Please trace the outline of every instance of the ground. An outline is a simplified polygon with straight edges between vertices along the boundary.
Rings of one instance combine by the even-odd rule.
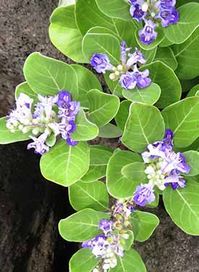
[[[70,255],[76,250],[78,245],[67,243],[58,236],[57,222],[73,212],[67,201],[67,190],[46,181],[41,177],[38,165],[40,159],[30,152],[26,151],[26,144],[20,143],[6,146],[0,146],[0,258],[0,270],[4,272],[66,272]],[[13,105],[15,86],[23,81],[22,67],[27,56],[32,52],[37,51],[50,56],[67,61],[50,43],[48,36],[49,17],[58,1],[54,0],[1,0],[0,11],[0,105],[0,116],[5,115]],[[150,240],[142,244],[135,243],[135,247],[141,254],[147,266],[149,272],[199,272],[199,237],[192,237],[185,234],[174,225],[162,206],[154,211],[160,216],[161,224]]]

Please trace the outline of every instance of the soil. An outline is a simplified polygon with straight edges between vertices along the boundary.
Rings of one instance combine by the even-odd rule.
[[[1,272],[61,272],[68,271],[68,261],[73,252],[77,249],[78,245],[66,242],[59,237],[57,227],[59,220],[71,214],[72,210],[67,200],[67,190],[44,180],[39,171],[39,158],[26,150],[26,143],[18,143],[0,147],[0,268]],[[23,81],[22,67],[27,56],[34,51],[38,51],[49,56],[68,61],[51,44],[48,37],[49,16],[57,4],[58,0],[0,0],[0,13],[0,116],[5,115],[14,104],[14,90],[16,85]],[[142,244],[136,243],[135,247],[141,254],[147,266],[149,272],[199,272],[199,237],[188,236],[175,226],[161,206],[153,211],[160,217],[161,223],[151,239]]]

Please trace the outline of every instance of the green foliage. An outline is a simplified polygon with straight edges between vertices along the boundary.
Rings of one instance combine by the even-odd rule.
[[[78,114],[77,113],[76,121],[75,121],[77,126],[75,131],[72,136],[73,140],[80,141],[87,141],[96,138],[99,132],[99,131],[98,127],[87,119],[85,112],[81,109],[80,110]]]
[[[111,32],[107,29],[102,27],[93,27],[88,31],[84,37],[83,42],[83,52],[87,58],[87,62],[89,62],[91,57],[95,53],[105,53],[109,58],[112,64],[115,65],[119,64],[120,52],[120,42],[118,38]]]
[[[128,178],[122,174],[122,171],[123,167],[129,164],[134,162],[141,161],[141,159],[139,155],[132,152],[127,151],[123,151],[118,149],[113,154],[109,161],[107,168],[107,188],[109,192],[113,197],[118,198],[125,198],[130,197],[132,196],[135,189],[138,184],[139,183],[132,179],[134,178]]]
[[[199,175],[199,152],[192,150],[185,152],[184,154],[186,158],[187,163],[191,168],[190,173],[189,171],[188,176],[195,176]]]
[[[121,172],[126,178],[130,178],[137,182],[141,183],[145,183],[143,182],[147,181],[147,177],[144,171],[145,169],[145,164],[142,162],[135,162],[124,166],[121,171]]]
[[[151,213],[147,212],[140,211],[136,211],[132,213],[131,222],[134,233],[135,239],[136,241],[143,242],[149,239],[159,224],[159,220],[157,216]]]
[[[155,59],[156,60],[158,60],[164,63],[168,66],[175,71],[178,65],[178,63],[174,54],[171,48],[169,47],[165,47],[163,48],[159,47],[156,54]]]
[[[140,152],[144,151],[147,145],[163,138],[165,128],[164,121],[159,111],[156,107],[144,104],[139,103],[135,103],[130,106],[129,115],[125,126],[124,131],[122,138],[122,143],[130,149],[136,152]]]
[[[166,28],[165,29],[165,34],[167,38],[168,39],[172,42],[176,44],[180,44],[187,40],[194,31],[199,25],[199,16],[198,18],[199,10],[199,3],[193,3],[195,2],[191,3],[188,3],[179,8],[180,18],[180,19],[177,24],[172,25]]]
[[[104,126],[108,123],[114,118],[118,111],[120,104],[119,98],[117,96],[106,94],[97,90],[90,90],[87,95],[89,103],[89,111],[88,115],[89,119],[100,127]]]
[[[145,68],[149,69],[150,73],[150,77],[154,83],[156,83],[160,86],[161,90],[161,95],[156,105],[160,108],[163,108],[171,104],[180,100],[181,94],[181,87],[179,79],[177,77],[172,69],[161,61],[156,61],[148,65],[145,65]]]
[[[177,75],[180,79],[192,79],[199,75],[199,54],[198,50],[199,36],[199,28],[197,28],[193,34],[185,42],[181,44],[177,44],[172,47],[173,51],[178,63],[178,67],[176,71]]]
[[[117,124],[117,125],[120,129],[124,130],[125,124],[129,114],[129,108],[131,104],[131,103],[132,102],[128,101],[125,100],[121,102],[119,110],[115,118],[115,120]]]
[[[15,98],[17,99],[21,93],[25,94],[27,95],[35,101],[37,100],[37,95],[30,87],[27,82],[24,82],[20,84],[16,87],[15,92]]]
[[[6,117],[2,117],[1,119],[0,117],[0,144],[8,144],[16,142],[24,141],[29,139],[29,134],[22,134],[22,132],[18,131],[17,131],[14,133],[11,132],[6,126]]]
[[[158,100],[161,94],[161,90],[159,86],[157,84],[153,83],[151,85],[143,89],[140,89],[136,88],[132,90],[125,90],[123,89],[122,93],[125,98],[130,101],[134,102],[138,102],[145,103],[151,105],[155,104]]]
[[[121,136],[122,135],[122,131],[116,126],[110,123],[108,123],[108,124],[100,128],[99,133],[99,135],[97,136],[104,138],[117,138]]]
[[[108,219],[109,217],[106,213],[98,211],[95,211],[91,209],[88,208],[77,212],[70,216],[65,219],[62,219],[59,223],[59,232],[62,237],[66,240],[69,241],[80,242],[85,241],[92,238],[96,235],[100,233],[98,226],[100,220],[103,219]]]
[[[95,181],[91,183],[84,183],[80,181],[72,185],[69,189],[69,196],[70,202],[73,208],[78,211],[79,210],[86,208],[91,208],[98,211],[104,211],[108,210],[108,207],[109,199],[105,184],[103,182],[99,181]]]
[[[108,161],[112,154],[112,152],[110,149],[103,146],[97,145],[92,145],[94,146],[90,146],[90,166],[88,171],[81,179],[82,182],[89,183],[95,181],[101,178],[105,177],[106,173],[106,169]]]
[[[83,272],[81,271],[88,272],[92,272],[94,268],[95,268],[99,261],[92,253],[93,252],[89,249],[83,248],[79,250],[71,257],[69,264],[69,266],[70,272]]]
[[[147,272],[146,268],[138,252],[132,249],[125,253],[124,257],[119,257],[119,262],[117,266],[113,269],[109,270],[112,272]]]
[[[42,156],[40,163],[41,173],[46,179],[56,183],[63,186],[69,186],[76,182],[83,177],[89,168],[90,156],[90,150],[87,144],[83,142],[79,142],[76,146],[68,146],[64,140],[61,140],[47,153]]]
[[[192,235],[199,235],[199,208],[198,210],[199,202],[199,183],[197,183],[193,181],[188,181],[186,187],[182,189],[173,190],[172,188],[168,188],[164,191],[163,196],[164,204],[167,211],[170,216],[176,225],[178,226],[185,232]]]
[[[175,136],[174,141],[176,147],[185,147],[191,145],[199,136],[198,115],[199,117],[199,97],[195,96],[196,97],[192,97],[186,98],[176,103],[171,105],[164,109],[162,113],[165,121],[166,127],[172,129],[174,133]]]

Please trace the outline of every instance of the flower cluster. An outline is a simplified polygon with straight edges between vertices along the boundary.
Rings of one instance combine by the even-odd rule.
[[[117,266],[117,256],[123,257],[124,253],[124,246],[125,240],[129,239],[128,231],[131,227],[130,221],[129,219],[131,214],[134,210],[133,203],[123,200],[117,200],[113,206],[111,210],[112,210],[111,216],[111,220],[106,219],[102,219],[99,223],[99,228],[103,233],[98,235],[92,239],[82,243],[82,247],[91,249],[93,254],[98,258],[100,258],[100,264],[92,272],[101,272],[101,271],[105,272],[110,271],[108,270]]]
[[[134,89],[137,85],[138,88],[145,88],[151,84],[151,80],[149,77],[149,72],[147,69],[143,71],[139,70],[140,66],[146,62],[144,58],[142,53],[136,48],[134,53],[130,53],[131,48],[127,48],[126,42],[122,41],[120,48],[121,54],[120,59],[121,63],[116,67],[111,64],[109,59],[107,55],[98,53],[93,55],[90,61],[92,67],[99,73],[104,73],[107,71],[111,71],[109,78],[114,81],[119,80],[120,85],[125,89],[130,90]]]
[[[177,23],[179,19],[179,14],[175,7],[176,1],[177,0],[147,0],[149,1],[141,0],[128,0],[131,5],[130,9],[130,13],[133,18],[139,22],[143,21],[144,25],[143,29],[139,31],[139,37],[141,41],[145,44],[150,44],[157,38],[157,34],[156,29],[159,25],[160,24],[164,27]]]
[[[165,137],[162,141],[158,141],[154,143],[147,146],[148,150],[142,153],[142,157],[146,165],[145,172],[149,181],[149,184],[142,184],[139,186],[137,188],[133,199],[136,204],[140,206],[144,206],[149,203],[153,202],[155,200],[154,187],[157,186],[160,190],[164,190],[169,184],[175,190],[179,188],[184,188],[186,184],[182,174],[188,174],[190,170],[190,166],[188,165],[184,156],[180,151],[176,153],[173,149],[173,133],[171,130],[167,129],[165,133]]]
[[[71,137],[76,128],[75,121],[76,116],[79,110],[80,106],[79,102],[73,101],[69,92],[63,90],[58,93],[58,95],[46,97],[38,95],[38,102],[34,104],[34,101],[28,95],[21,93],[16,101],[16,109],[11,112],[7,118],[7,128],[12,132],[20,131],[25,134],[27,133],[33,141],[27,145],[27,149],[35,148],[35,153],[43,154],[49,151],[49,148],[54,145],[56,141],[56,137],[59,135],[66,140],[67,144],[72,146],[77,144],[77,142],[73,141]]]

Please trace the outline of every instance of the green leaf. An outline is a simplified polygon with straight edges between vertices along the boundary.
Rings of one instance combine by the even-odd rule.
[[[118,263],[116,267],[110,270],[110,272],[147,272],[146,268],[138,252],[133,249],[130,250],[126,252],[125,253],[124,257],[119,257],[119,259]]]
[[[125,124],[129,114],[129,108],[131,104],[131,103],[132,102],[128,101],[125,100],[121,102],[119,110],[115,118],[116,123],[118,127],[122,130],[124,130]]]
[[[156,60],[158,60],[164,63],[168,66],[175,71],[178,65],[178,63],[171,48],[167,47],[168,48],[161,48],[159,47],[156,54],[155,59]]]
[[[133,231],[129,230],[124,234],[127,234],[129,236],[128,239],[126,239],[122,238],[121,241],[122,246],[126,252],[127,249],[128,250],[130,250],[133,244],[134,240],[134,235]]]
[[[110,123],[107,124],[99,129],[99,135],[97,136],[104,138],[117,138],[121,136],[122,134],[122,133],[121,129],[114,125]]]
[[[138,184],[131,178],[126,178],[122,173],[122,169],[124,166],[137,161],[141,161],[141,159],[139,155],[129,151],[116,150],[113,154],[109,161],[107,168],[107,187],[109,192],[113,197],[118,198],[125,198],[130,197],[132,196],[135,189]]]
[[[74,61],[79,62],[85,62],[85,58],[82,51],[82,41],[83,37],[77,25],[75,15],[75,5],[70,5],[68,6],[60,7],[54,10],[54,11],[50,19],[49,33],[50,39],[53,45],[65,55],[69,57]]]
[[[112,154],[112,151],[109,149],[99,145],[98,146],[92,145],[94,146],[90,146],[90,166],[88,171],[81,179],[82,182],[88,183],[93,182],[103,177],[105,177],[106,173],[106,169],[108,161]]]
[[[130,105],[129,116],[127,120],[122,138],[122,143],[130,149],[136,152],[140,152],[144,151],[147,145],[156,141],[161,140],[164,135],[165,126],[164,121],[159,110],[156,107],[144,104],[139,103],[135,103]]]
[[[89,1],[91,0],[78,0],[76,6],[76,15],[77,23],[82,34],[84,35],[88,30],[89,29],[93,27],[105,27],[109,29],[114,31],[114,27],[112,19],[101,12],[96,4],[95,0]]]
[[[80,242],[85,241],[92,238],[98,234],[100,233],[98,226],[100,220],[109,218],[109,216],[107,213],[91,210],[93,209],[86,209],[82,210],[70,216],[65,219],[62,219],[59,223],[59,232],[63,239],[67,240],[68,241]]]
[[[177,23],[166,28],[165,29],[165,34],[167,38],[168,39],[172,42],[176,44],[178,44],[182,43],[188,39],[194,31],[199,25],[199,16],[198,18],[199,10],[199,4],[194,2],[192,3],[188,3],[179,8],[180,19]]]
[[[2,117],[1,119],[0,117],[0,144],[8,144],[16,142],[24,141],[30,139],[29,136],[29,134],[24,134],[20,131],[15,131],[17,132],[13,133],[6,127],[6,117]]]
[[[191,150],[184,153],[184,154],[186,158],[187,164],[191,167],[191,171],[186,175],[190,176],[194,176],[199,175],[199,152]]]
[[[69,186],[78,181],[81,177],[85,175],[89,168],[90,155],[90,151],[88,146],[85,142],[80,142],[75,146],[68,146],[64,140],[62,140],[54,146],[49,152],[45,154],[41,157],[40,166],[42,175],[48,180],[49,180],[63,186]]]
[[[99,131],[98,127],[87,119],[85,112],[81,109],[80,109],[79,113],[78,113],[75,121],[76,125],[77,126],[75,131],[72,135],[72,139],[78,141],[87,141],[96,138],[98,135]]]
[[[144,182],[147,180],[147,177],[144,171],[145,171],[145,164],[142,162],[135,162],[124,166],[121,171],[122,175],[123,175],[127,178],[130,178],[137,182],[143,183]]]
[[[102,12],[108,16],[115,18],[119,18],[125,20],[132,20],[131,16],[130,15],[130,6],[126,1],[122,0],[114,0],[110,1],[102,0],[96,0],[96,2],[99,8]]]
[[[132,213],[131,222],[134,233],[135,239],[136,241],[143,242],[149,239],[152,235],[155,230],[159,224],[159,220],[157,216],[151,213],[147,212],[140,211],[136,211]]]
[[[47,95],[55,95],[60,90],[64,89],[69,90],[74,98],[78,98],[77,80],[75,71],[71,66],[63,62],[50,58],[44,56],[39,53],[32,53],[26,60],[24,67],[24,74],[27,82],[33,91],[40,94]]]
[[[87,95],[89,102],[89,109],[88,118],[98,126],[100,127],[105,125],[108,123],[114,118],[118,111],[120,105],[120,101],[118,97],[113,95],[108,94],[101,92],[98,90],[90,90]]]
[[[160,88],[157,84],[153,83],[151,85],[143,89],[136,88],[132,90],[124,90],[124,88],[122,93],[124,97],[130,101],[135,102],[140,102],[152,105],[157,102],[161,94],[161,90]]]
[[[134,20],[129,21],[125,21],[121,19],[114,18],[113,20],[112,18],[112,22],[115,28],[114,30],[115,34],[119,37],[120,41],[125,41],[128,47],[134,48],[138,46],[136,40],[134,33],[138,28],[138,23]]]
[[[178,62],[178,67],[176,71],[177,75],[180,79],[190,79],[194,78],[199,75],[199,53],[198,49],[199,37],[199,28],[197,28],[195,32],[192,34],[190,38],[183,43],[178,45],[178,44],[173,46],[172,48],[174,52],[174,54]]]
[[[94,27],[89,30],[86,34],[83,39],[83,51],[89,63],[90,59],[94,53],[105,53],[109,57],[110,61],[113,65],[115,65],[119,64],[120,54],[120,43],[116,36],[113,35],[108,29],[100,27]]]
[[[78,89],[79,93],[78,100],[79,101],[81,102],[81,106],[84,107],[89,108],[89,102],[87,97],[87,93],[92,89],[95,89],[102,90],[101,84],[100,83],[96,76],[89,70],[86,68],[80,65],[76,64],[71,64],[73,65],[70,65],[75,71],[77,78]]]
[[[193,181],[191,182],[187,182],[186,188],[174,190],[172,188],[168,188],[164,191],[163,198],[164,203],[166,210],[175,224],[188,234],[193,235],[199,235],[199,208],[198,210],[199,204],[199,184]]]
[[[187,95],[187,97],[189,97],[197,95],[197,93],[199,90],[199,84],[198,84],[193,87],[191,89]]]
[[[156,83],[160,86],[161,90],[161,94],[160,98],[157,103],[158,108],[163,108],[171,104],[180,100],[181,94],[181,87],[179,79],[177,77],[174,72],[170,67],[163,63],[159,61],[156,61],[148,65],[146,65],[143,67],[149,69],[150,73],[150,77],[154,83]]]
[[[99,181],[96,181],[89,184],[84,183],[80,181],[69,187],[69,197],[71,206],[77,211],[86,208],[92,208],[99,211],[104,211],[108,210],[109,198],[106,188],[106,186],[103,182]]]
[[[15,98],[17,99],[21,93],[25,94],[27,95],[35,101],[37,100],[37,94],[33,92],[33,91],[27,83],[28,82],[24,82],[20,84],[16,87],[15,92]]]
[[[150,44],[147,45],[141,42],[138,34],[138,30],[135,34],[136,40],[139,46],[140,47],[145,50],[151,50],[155,48],[163,41],[164,37],[164,33],[162,29],[163,28],[157,28],[157,31],[158,35],[156,39]]]
[[[172,129],[174,133],[175,137],[174,138],[174,142],[176,147],[185,147],[191,145],[199,136],[198,115],[199,117],[199,97],[195,96],[196,97],[192,97],[186,98],[174,104],[169,106],[162,111],[162,115],[163,115],[165,121],[166,127]]]
[[[93,270],[97,265],[99,261],[100,260],[96,258],[90,249],[86,248],[83,248],[79,250],[71,257],[69,264],[69,266],[70,272],[83,272],[81,271],[88,272],[92,272]]]

